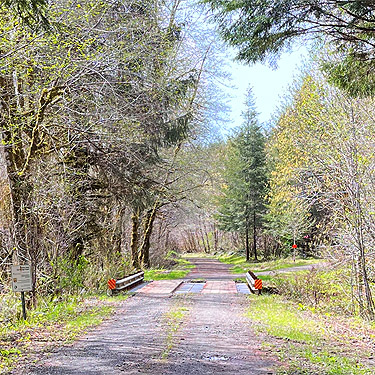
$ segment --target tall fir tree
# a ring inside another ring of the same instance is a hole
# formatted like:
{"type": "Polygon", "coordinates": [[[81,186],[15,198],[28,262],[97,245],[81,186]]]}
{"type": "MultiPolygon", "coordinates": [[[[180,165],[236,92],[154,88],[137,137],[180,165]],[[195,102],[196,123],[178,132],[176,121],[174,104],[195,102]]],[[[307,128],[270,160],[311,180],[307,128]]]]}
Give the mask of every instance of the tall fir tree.
{"type": "Polygon", "coordinates": [[[265,199],[268,182],[266,166],[265,139],[262,129],[258,121],[255,105],[251,88],[247,92],[246,103],[246,110],[243,114],[244,122],[237,130],[234,136],[229,139],[228,144],[228,148],[227,161],[224,170],[224,178],[226,182],[223,186],[218,218],[220,226],[223,230],[239,232],[244,235],[246,254],[246,259],[250,260],[250,237],[252,237],[252,253],[256,261],[258,257],[257,250],[257,237],[263,223],[262,219],[265,209],[265,199]]]}

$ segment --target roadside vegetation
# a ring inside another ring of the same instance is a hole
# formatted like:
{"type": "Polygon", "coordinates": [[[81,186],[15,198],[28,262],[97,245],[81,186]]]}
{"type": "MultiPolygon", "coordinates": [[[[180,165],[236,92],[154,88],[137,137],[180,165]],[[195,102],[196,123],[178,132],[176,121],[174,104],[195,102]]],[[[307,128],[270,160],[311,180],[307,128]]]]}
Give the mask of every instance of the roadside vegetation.
{"type": "MultiPolygon", "coordinates": [[[[27,320],[23,322],[21,303],[19,294],[14,293],[9,290],[3,290],[0,296],[0,373],[8,371],[14,366],[21,366],[23,360],[32,358],[37,351],[46,351],[53,346],[59,346],[70,342],[84,333],[88,328],[98,325],[130,296],[126,293],[120,293],[112,297],[106,296],[106,280],[101,281],[89,278],[85,271],[90,271],[82,259],[75,270],[62,266],[59,281],[60,286],[53,295],[39,295],[36,301],[36,305],[32,306],[32,298],[28,294],[26,299],[27,307],[27,320]],[[97,281],[90,287],[87,283],[92,280],[97,281]]],[[[165,267],[147,269],[145,273],[145,280],[155,280],[183,278],[194,266],[175,252],[169,252],[164,258],[159,260],[159,264],[165,267]]],[[[121,278],[126,275],[119,268],[115,277],[121,278]]],[[[173,313],[170,318],[174,318],[173,313]]]]}
{"type": "MultiPolygon", "coordinates": [[[[371,1],[322,1],[315,11],[306,13],[306,1],[294,1],[292,13],[288,1],[231,2],[206,0],[226,41],[240,49],[238,57],[247,62],[273,60],[298,36],[314,39],[314,53],[286,93],[284,102],[268,125],[260,124],[251,86],[244,97],[243,120],[231,125],[232,131],[221,137],[217,126],[228,125],[225,94],[219,88],[226,85],[226,68],[221,59],[223,47],[203,5],[182,0],[105,2],[97,0],[47,2],[43,0],[10,0],[0,5],[0,47],[1,55],[0,86],[0,279],[1,367],[9,366],[13,358],[21,356],[29,337],[37,338],[39,327],[56,336],[52,328],[61,319],[66,337],[100,319],[111,310],[103,301],[103,309],[85,296],[105,292],[108,278],[120,278],[138,269],[145,269],[147,280],[182,278],[192,267],[175,254],[203,252],[207,256],[233,251],[245,255],[220,256],[220,260],[232,265],[232,273],[272,271],[327,261],[331,269],[267,277],[267,281],[281,296],[263,296],[253,304],[267,301],[282,310],[285,298],[307,319],[346,319],[364,324],[375,321],[375,261],[373,248],[375,228],[375,119],[375,58],[374,39],[375,7],[371,1]],[[32,291],[25,297],[30,316],[26,322],[21,321],[18,299],[11,290],[11,264],[29,264],[32,270],[32,291]]],[[[332,349],[330,356],[323,334],[313,330],[320,326],[328,332],[332,323],[311,328],[295,315],[302,331],[295,326],[287,339],[306,344],[302,358],[331,374],[366,372],[332,349]],[[320,355],[310,347],[323,347],[320,355]]],[[[336,331],[339,341],[347,333],[346,329],[336,331]]],[[[293,320],[287,311],[285,320],[293,320]]]]}
{"type": "Polygon", "coordinates": [[[266,260],[254,262],[252,261],[246,261],[245,257],[237,254],[231,254],[227,255],[222,255],[217,258],[222,262],[233,266],[230,269],[230,271],[235,274],[240,273],[245,273],[249,270],[255,273],[260,272],[271,271],[275,271],[288,268],[309,265],[315,264],[319,264],[323,260],[316,258],[306,258],[296,257],[293,259],[292,257],[273,259],[275,260],[266,260]]]}
{"type": "MultiPolygon", "coordinates": [[[[344,264],[332,264],[320,258],[305,259],[298,257],[294,261],[292,257],[260,262],[246,262],[244,255],[232,254],[218,256],[220,261],[232,265],[231,272],[242,273],[250,269],[256,274],[263,271],[275,271],[268,275],[259,275],[263,282],[263,292],[262,296],[250,295],[247,316],[251,319],[254,329],[272,338],[264,339],[263,349],[277,355],[282,365],[278,370],[279,375],[313,375],[317,374],[328,375],[369,375],[375,373],[375,325],[366,315],[358,304],[352,302],[357,287],[353,282],[351,268],[344,264]],[[286,271],[291,267],[314,264],[319,265],[308,270],[286,271]]],[[[375,282],[370,279],[370,288],[375,289],[375,282]]]]}
{"type": "Polygon", "coordinates": [[[281,361],[285,366],[278,370],[278,374],[300,374],[311,375],[319,373],[325,375],[369,375],[375,372],[375,323],[364,319],[358,306],[352,303],[352,286],[350,278],[350,269],[344,266],[339,267],[321,268],[304,271],[275,274],[267,277],[261,276],[264,281],[265,291],[261,296],[249,295],[250,304],[246,314],[252,321],[255,329],[272,337],[277,340],[265,340],[264,349],[276,353],[281,361]],[[272,294],[266,293],[270,290],[272,294]]]}
{"type": "Polygon", "coordinates": [[[122,295],[115,298],[104,295],[100,296],[84,297],[76,295],[57,297],[52,300],[48,299],[39,300],[38,308],[27,311],[27,321],[22,321],[20,303],[17,295],[0,297],[0,373],[6,373],[16,366],[22,366],[23,361],[32,361],[39,352],[48,352],[51,348],[69,343],[84,333],[90,328],[99,324],[110,315],[121,302],[129,296],[122,295]]]}
{"type": "Polygon", "coordinates": [[[278,340],[265,340],[271,344],[264,344],[264,349],[278,354],[279,358],[286,366],[278,370],[278,374],[291,374],[354,375],[372,375],[375,370],[374,354],[375,325],[357,319],[353,317],[341,316],[334,314],[318,312],[315,308],[296,302],[279,295],[264,295],[262,296],[249,296],[250,304],[247,314],[254,323],[254,328],[273,337],[278,340]]]}
{"type": "Polygon", "coordinates": [[[179,258],[175,260],[177,264],[168,268],[155,268],[157,269],[151,268],[146,270],[144,278],[146,281],[155,280],[178,279],[184,278],[194,267],[190,262],[183,258],[179,258]]]}
{"type": "Polygon", "coordinates": [[[176,343],[176,336],[187,316],[189,312],[188,303],[188,299],[184,298],[179,298],[174,301],[174,304],[168,312],[164,316],[164,322],[166,332],[165,347],[161,355],[161,359],[167,359],[168,356],[171,350],[176,343]]]}

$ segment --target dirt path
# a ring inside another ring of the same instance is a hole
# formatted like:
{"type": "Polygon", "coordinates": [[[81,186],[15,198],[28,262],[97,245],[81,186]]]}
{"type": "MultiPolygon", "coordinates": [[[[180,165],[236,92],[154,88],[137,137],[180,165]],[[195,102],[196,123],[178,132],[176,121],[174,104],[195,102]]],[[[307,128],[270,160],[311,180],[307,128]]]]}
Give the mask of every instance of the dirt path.
{"type": "Polygon", "coordinates": [[[169,371],[165,374],[211,375],[215,374],[240,375],[259,375],[274,374],[272,367],[276,366],[274,361],[262,355],[260,339],[254,336],[247,320],[243,315],[244,296],[232,293],[209,293],[197,294],[190,297],[193,305],[189,320],[179,333],[176,341],[180,343],[174,347],[168,357],[169,371]]]}
{"type": "Polygon", "coordinates": [[[300,271],[311,270],[314,268],[320,268],[326,265],[324,264],[326,263],[316,263],[314,264],[306,265],[290,267],[276,270],[266,271],[261,271],[256,273],[258,277],[258,275],[269,275],[281,273],[285,273],[296,272],[300,271]]]}
{"type": "Polygon", "coordinates": [[[229,270],[232,266],[231,265],[222,263],[215,259],[207,258],[186,258],[196,267],[184,278],[190,280],[188,279],[220,280],[233,280],[234,276],[229,270]]]}
{"type": "Polygon", "coordinates": [[[114,317],[73,344],[50,353],[36,364],[13,374],[32,374],[36,375],[57,374],[85,374],[90,375],[109,374],[113,375],[122,374],[191,375],[195,374],[260,375],[274,374],[272,367],[276,365],[276,361],[262,356],[259,338],[255,337],[244,314],[244,310],[247,304],[245,296],[237,293],[232,277],[228,271],[228,266],[211,259],[193,259],[197,266],[188,279],[203,278],[208,280],[201,293],[175,294],[171,293],[179,282],[174,281],[158,282],[141,289],[136,296],[127,300],[114,317]]]}

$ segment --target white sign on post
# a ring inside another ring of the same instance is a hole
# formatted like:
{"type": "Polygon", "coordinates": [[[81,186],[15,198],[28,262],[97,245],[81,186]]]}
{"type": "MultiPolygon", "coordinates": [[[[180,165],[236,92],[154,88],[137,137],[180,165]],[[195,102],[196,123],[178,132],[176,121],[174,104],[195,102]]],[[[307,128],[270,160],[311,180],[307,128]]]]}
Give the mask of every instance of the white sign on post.
{"type": "Polygon", "coordinates": [[[25,292],[32,291],[32,282],[31,269],[30,265],[12,265],[12,288],[14,292],[25,292]]]}

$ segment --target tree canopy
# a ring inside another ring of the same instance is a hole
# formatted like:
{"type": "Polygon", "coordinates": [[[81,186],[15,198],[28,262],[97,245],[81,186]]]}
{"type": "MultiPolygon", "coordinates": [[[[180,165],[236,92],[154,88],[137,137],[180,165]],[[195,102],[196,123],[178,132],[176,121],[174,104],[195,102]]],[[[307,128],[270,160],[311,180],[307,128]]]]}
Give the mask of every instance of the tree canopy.
{"type": "Polygon", "coordinates": [[[48,26],[48,21],[46,13],[48,1],[46,0],[0,0],[0,6],[4,5],[8,9],[9,9],[17,16],[26,24],[30,26],[41,26],[45,27],[48,26]]]}
{"type": "Polygon", "coordinates": [[[229,1],[225,0],[203,0],[209,4],[214,13],[223,37],[231,45],[239,48],[238,59],[250,63],[261,61],[275,61],[282,51],[290,46],[295,39],[300,38],[316,39],[322,37],[324,41],[328,41],[335,51],[340,53],[341,66],[337,67],[337,60],[327,66],[333,82],[353,95],[361,95],[371,93],[375,90],[372,80],[367,83],[367,76],[374,73],[375,41],[375,5],[373,1],[367,0],[292,0],[229,1]],[[359,64],[361,75],[354,73],[358,71],[359,64]],[[348,75],[342,73],[348,71],[348,75]]]}

